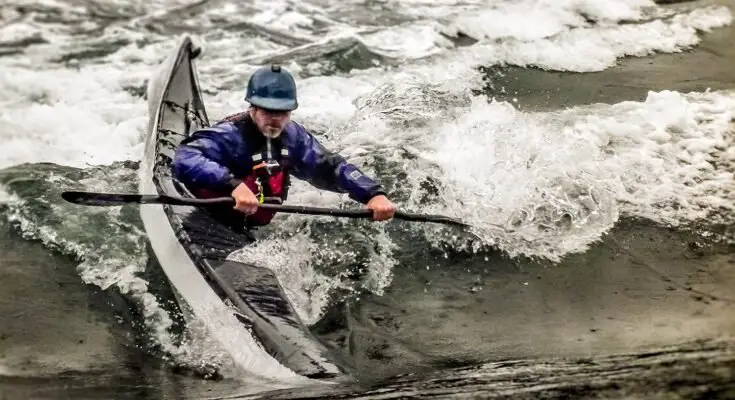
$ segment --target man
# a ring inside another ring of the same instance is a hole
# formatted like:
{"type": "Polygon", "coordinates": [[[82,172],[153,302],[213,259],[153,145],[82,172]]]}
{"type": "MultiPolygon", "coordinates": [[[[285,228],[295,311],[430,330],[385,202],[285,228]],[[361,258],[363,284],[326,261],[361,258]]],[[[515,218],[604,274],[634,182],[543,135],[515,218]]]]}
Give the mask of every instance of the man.
{"type": "Polygon", "coordinates": [[[396,207],[386,196],[381,186],[339,155],[324,148],[303,126],[290,120],[290,113],[298,107],[295,81],[289,72],[276,65],[257,69],[249,80],[245,100],[251,104],[246,112],[230,116],[213,126],[197,131],[181,143],[175,154],[172,170],[174,176],[198,197],[216,197],[229,194],[235,199],[234,209],[246,214],[246,224],[250,226],[267,225],[276,213],[257,208],[261,202],[282,202],[286,200],[290,174],[307,181],[317,188],[340,193],[348,193],[351,198],[366,205],[373,213],[373,219],[377,221],[387,220],[393,217],[396,207]]]}

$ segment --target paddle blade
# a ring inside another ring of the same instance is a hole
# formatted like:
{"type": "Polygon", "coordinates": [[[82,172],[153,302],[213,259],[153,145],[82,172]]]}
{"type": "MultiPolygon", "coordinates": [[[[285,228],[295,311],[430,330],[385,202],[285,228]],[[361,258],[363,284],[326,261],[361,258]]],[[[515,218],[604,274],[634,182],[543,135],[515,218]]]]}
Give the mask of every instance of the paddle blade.
{"type": "Polygon", "coordinates": [[[61,195],[64,200],[77,204],[91,206],[113,206],[120,205],[124,203],[147,204],[191,205],[196,206],[223,205],[231,204],[235,201],[231,198],[199,199],[192,199],[166,196],[130,194],[98,193],[75,191],[64,191],[61,195]]]}
{"type": "MultiPolygon", "coordinates": [[[[95,193],[72,191],[65,191],[60,195],[63,199],[72,203],[83,205],[96,206],[118,206],[122,203],[141,203],[144,196],[131,194],[119,194],[95,193]]],[[[153,198],[158,196],[149,196],[153,198]]]]}
{"type": "Polygon", "coordinates": [[[459,226],[462,227],[470,227],[472,226],[458,219],[453,218],[446,216],[441,215],[421,214],[416,214],[398,211],[395,215],[395,218],[410,221],[432,222],[436,223],[459,226]]]}
{"type": "Polygon", "coordinates": [[[471,227],[472,225],[466,223],[458,219],[453,218],[444,216],[433,216],[430,218],[425,219],[425,221],[430,222],[457,226],[467,228],[471,227]]]}

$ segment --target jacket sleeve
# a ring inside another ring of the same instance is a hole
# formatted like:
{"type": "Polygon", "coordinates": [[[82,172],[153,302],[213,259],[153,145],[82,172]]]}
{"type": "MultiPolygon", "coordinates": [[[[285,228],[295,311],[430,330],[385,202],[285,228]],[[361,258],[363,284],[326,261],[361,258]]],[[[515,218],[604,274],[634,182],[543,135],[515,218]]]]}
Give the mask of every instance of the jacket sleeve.
{"type": "Polygon", "coordinates": [[[224,133],[210,130],[203,130],[194,133],[177,148],[174,158],[172,168],[172,175],[181,182],[189,186],[217,191],[232,191],[241,181],[234,179],[231,172],[227,167],[232,157],[224,133]]]}
{"type": "Polygon", "coordinates": [[[349,163],[339,154],[329,151],[316,140],[307,130],[297,124],[296,142],[292,147],[293,176],[308,182],[317,188],[339,193],[348,193],[352,199],[364,204],[376,195],[385,193],[381,186],[374,180],[363,173],[354,165],[349,163]]]}

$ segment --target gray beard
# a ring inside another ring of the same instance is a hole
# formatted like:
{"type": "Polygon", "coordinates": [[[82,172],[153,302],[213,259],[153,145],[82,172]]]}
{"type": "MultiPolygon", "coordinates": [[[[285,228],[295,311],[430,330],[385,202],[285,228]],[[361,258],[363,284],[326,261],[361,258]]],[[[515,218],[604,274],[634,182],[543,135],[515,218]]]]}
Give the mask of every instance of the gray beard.
{"type": "Polygon", "coordinates": [[[266,138],[275,139],[279,137],[281,133],[281,131],[279,131],[274,133],[272,132],[262,132],[262,133],[266,138]]]}

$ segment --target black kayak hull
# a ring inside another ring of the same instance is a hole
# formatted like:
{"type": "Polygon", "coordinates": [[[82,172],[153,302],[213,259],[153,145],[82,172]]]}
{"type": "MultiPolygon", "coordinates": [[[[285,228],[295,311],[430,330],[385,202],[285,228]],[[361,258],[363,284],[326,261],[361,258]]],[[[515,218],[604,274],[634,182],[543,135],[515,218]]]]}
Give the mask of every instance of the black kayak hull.
{"type": "MultiPolygon", "coordinates": [[[[155,256],[175,290],[179,300],[186,303],[184,307],[207,327],[208,331],[232,357],[235,364],[252,373],[269,377],[293,375],[319,379],[344,377],[344,369],[332,360],[326,347],[314,336],[300,319],[287,298],[275,275],[269,269],[226,259],[229,254],[256,240],[249,232],[238,233],[213,217],[206,209],[188,206],[141,205],[141,216],[155,256]]],[[[175,149],[182,140],[194,131],[209,124],[200,89],[194,60],[201,52],[188,37],[182,37],[177,49],[163,65],[157,77],[150,81],[148,91],[149,116],[148,135],[140,171],[140,193],[190,197],[190,193],[171,176],[170,166],[175,149]]]]}

